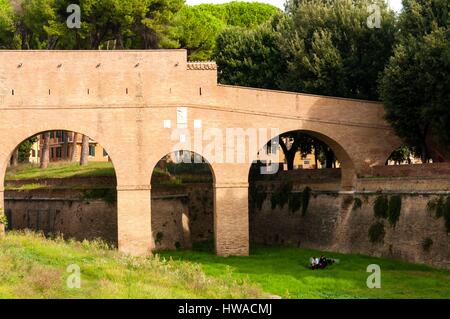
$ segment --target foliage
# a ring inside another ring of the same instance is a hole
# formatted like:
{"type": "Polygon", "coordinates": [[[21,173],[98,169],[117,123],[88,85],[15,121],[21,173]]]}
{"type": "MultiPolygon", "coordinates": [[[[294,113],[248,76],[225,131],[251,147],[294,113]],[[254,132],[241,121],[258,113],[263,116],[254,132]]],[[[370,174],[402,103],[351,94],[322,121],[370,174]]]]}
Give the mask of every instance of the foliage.
{"type": "Polygon", "coordinates": [[[431,248],[433,244],[433,240],[431,238],[427,237],[422,240],[421,244],[423,251],[428,252],[431,248]]]}
{"type": "Polygon", "coordinates": [[[13,9],[9,0],[0,0],[0,49],[15,49],[18,45],[17,41],[18,39],[15,35],[16,30],[15,21],[16,17],[15,17],[13,9]]]}
{"type": "Polygon", "coordinates": [[[7,217],[4,213],[4,211],[1,207],[0,210],[0,225],[3,225],[6,230],[8,227],[8,221],[7,217]]]}
{"type": "Polygon", "coordinates": [[[362,200],[359,198],[355,197],[354,199],[353,208],[352,210],[354,211],[360,209],[362,206],[362,200]]]}
{"type": "Polygon", "coordinates": [[[388,216],[389,204],[388,197],[385,195],[378,195],[374,202],[373,209],[375,217],[380,218],[387,218],[388,216]]]}
{"type": "Polygon", "coordinates": [[[83,191],[83,199],[87,200],[92,199],[100,199],[106,202],[106,203],[113,204],[117,202],[117,192],[115,188],[92,188],[83,191]]]}
{"type": "Polygon", "coordinates": [[[279,11],[277,8],[268,4],[236,2],[221,4],[204,4],[196,6],[185,6],[174,17],[170,35],[171,39],[177,43],[177,47],[188,49],[188,55],[190,60],[210,60],[216,45],[217,35],[226,28],[235,27],[240,27],[244,29],[252,29],[269,20],[272,15],[279,11]]]}
{"type": "Polygon", "coordinates": [[[219,36],[215,58],[221,71],[220,80],[227,84],[250,85],[259,87],[355,98],[378,99],[377,79],[391,55],[395,33],[395,16],[382,0],[375,1],[382,9],[381,29],[371,29],[367,27],[367,7],[373,0],[352,1],[328,0],[307,0],[298,5],[289,6],[287,14],[274,16],[271,22],[255,31],[228,30],[219,36]],[[267,65],[258,66],[260,61],[268,61],[267,65]]]}
{"type": "Polygon", "coordinates": [[[292,192],[289,197],[289,209],[291,213],[294,213],[298,211],[302,207],[302,203],[303,195],[302,193],[292,192]]]}
{"type": "Polygon", "coordinates": [[[211,14],[197,6],[192,7],[185,7],[178,12],[174,19],[174,26],[171,32],[171,38],[177,42],[177,46],[187,49],[190,60],[206,60],[210,59],[215,45],[216,35],[225,28],[225,24],[220,20],[211,14]]]}
{"type": "Polygon", "coordinates": [[[292,182],[282,182],[272,194],[271,199],[271,208],[274,209],[278,206],[282,209],[289,202],[289,198],[292,191],[292,186],[293,188],[292,182]]]}
{"type": "Polygon", "coordinates": [[[25,141],[20,144],[18,149],[19,157],[18,159],[20,163],[23,163],[28,161],[30,154],[31,149],[33,145],[37,140],[36,136],[31,138],[25,141]]]}
{"type": "Polygon", "coordinates": [[[385,234],[384,224],[381,222],[376,222],[369,228],[369,232],[368,233],[370,242],[375,243],[379,243],[383,241],[385,234]]]}
{"type": "Polygon", "coordinates": [[[261,185],[257,185],[257,186],[252,185],[251,184],[249,193],[250,195],[250,199],[253,206],[260,210],[262,209],[262,206],[267,197],[267,193],[265,187],[261,185]]]}
{"type": "Polygon", "coordinates": [[[388,215],[387,217],[390,224],[395,227],[395,226],[399,219],[401,211],[402,202],[402,198],[398,195],[394,195],[389,198],[388,211],[388,215]]]}
{"type": "Polygon", "coordinates": [[[210,14],[221,21],[227,26],[240,27],[248,29],[255,28],[269,20],[272,16],[281,11],[277,8],[269,4],[254,2],[256,3],[246,2],[237,2],[232,2],[221,4],[201,4],[195,7],[202,11],[210,14]]]}
{"type": "Polygon", "coordinates": [[[450,196],[444,197],[445,196],[440,196],[430,201],[429,201],[427,205],[427,209],[430,213],[434,213],[435,218],[439,219],[440,218],[444,218],[445,224],[446,229],[447,233],[450,233],[450,196]]]}
{"type": "Polygon", "coordinates": [[[425,1],[405,0],[403,6],[403,10],[400,16],[399,25],[400,31],[394,53],[385,69],[380,84],[380,93],[386,109],[386,118],[394,128],[397,134],[410,146],[417,148],[422,157],[422,161],[426,161],[431,157],[435,161],[445,160],[450,140],[450,133],[448,129],[450,122],[450,111],[448,107],[450,100],[447,84],[450,80],[450,20],[448,0],[429,0],[425,1]],[[433,144],[433,151],[429,148],[433,144]],[[438,149],[439,155],[435,155],[438,149]]]}
{"type": "Polygon", "coordinates": [[[282,58],[281,53],[277,43],[278,39],[274,29],[276,26],[272,22],[263,24],[255,29],[233,28],[227,28],[217,36],[217,41],[213,56],[219,68],[219,81],[224,84],[257,87],[269,89],[275,89],[279,88],[279,82],[287,67],[285,62],[282,58]]]}
{"type": "Polygon", "coordinates": [[[305,188],[302,193],[302,216],[304,216],[306,214],[309,204],[311,192],[311,190],[309,187],[305,187],[305,188]]]}
{"type": "Polygon", "coordinates": [[[161,244],[164,237],[164,234],[161,232],[157,232],[155,239],[155,243],[159,245],[161,244]]]}

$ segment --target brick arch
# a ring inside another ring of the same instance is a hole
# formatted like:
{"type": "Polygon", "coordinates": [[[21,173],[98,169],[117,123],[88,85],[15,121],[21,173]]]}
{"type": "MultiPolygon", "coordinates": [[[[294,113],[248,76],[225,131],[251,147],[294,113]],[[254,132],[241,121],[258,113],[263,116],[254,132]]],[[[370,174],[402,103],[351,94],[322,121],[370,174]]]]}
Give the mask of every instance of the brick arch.
{"type": "Polygon", "coordinates": [[[7,165],[14,151],[21,143],[34,136],[50,131],[64,131],[75,132],[79,134],[85,135],[93,139],[101,145],[107,151],[114,168],[116,175],[116,180],[118,181],[117,169],[114,160],[114,156],[110,152],[110,147],[108,146],[107,139],[105,139],[94,132],[90,132],[90,130],[86,129],[81,130],[75,126],[74,127],[67,125],[57,125],[55,126],[44,123],[43,124],[34,126],[26,127],[21,131],[15,131],[13,136],[9,136],[7,143],[3,142],[3,149],[7,150],[8,153],[0,154],[0,189],[3,189],[4,185],[4,181],[6,174],[7,165]]]}
{"type": "MultiPolygon", "coordinates": [[[[154,162],[153,167],[151,172],[150,181],[150,185],[152,181],[153,172],[156,167],[156,166],[160,160],[161,160],[165,157],[172,154],[173,153],[179,151],[190,152],[194,154],[202,157],[202,158],[208,166],[212,176],[213,182],[214,185],[216,181],[216,178],[215,173],[213,165],[211,165],[210,161],[204,156],[203,155],[189,149],[177,149],[179,150],[174,150],[170,151],[159,157],[159,158],[156,162],[152,161],[154,162]]],[[[160,155],[156,155],[156,157],[160,155]]]]}
{"type": "MultiPolygon", "coordinates": [[[[337,141],[325,133],[318,131],[320,130],[300,129],[294,129],[292,130],[286,130],[282,132],[278,135],[272,135],[271,138],[272,139],[284,134],[291,132],[302,132],[307,134],[320,140],[329,146],[333,151],[341,164],[342,175],[341,184],[342,190],[347,191],[354,190],[356,181],[356,171],[355,160],[347,151],[342,144],[343,143],[337,141]]],[[[259,144],[259,150],[263,149],[269,140],[260,146],[259,144]]],[[[253,157],[256,159],[256,156],[253,157]]]]}

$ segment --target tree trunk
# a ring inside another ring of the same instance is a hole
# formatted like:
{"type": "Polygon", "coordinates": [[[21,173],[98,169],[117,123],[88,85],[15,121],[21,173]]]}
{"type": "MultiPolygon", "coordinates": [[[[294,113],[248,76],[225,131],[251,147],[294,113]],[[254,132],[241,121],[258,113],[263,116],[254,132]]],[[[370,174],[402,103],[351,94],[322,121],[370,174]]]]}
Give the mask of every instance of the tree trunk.
{"type": "Polygon", "coordinates": [[[19,148],[17,147],[14,151],[11,158],[11,167],[16,167],[18,165],[19,159],[19,148]]]}
{"type": "Polygon", "coordinates": [[[328,147],[325,151],[326,164],[326,168],[333,168],[334,159],[334,155],[333,151],[329,148],[328,147]]]}
{"type": "Polygon", "coordinates": [[[316,143],[314,143],[314,155],[315,165],[315,169],[318,169],[318,156],[319,158],[318,144],[316,143]]]}
{"type": "Polygon", "coordinates": [[[293,170],[294,168],[294,166],[295,156],[298,149],[298,146],[294,140],[294,142],[289,150],[288,150],[286,145],[282,139],[283,138],[279,138],[279,144],[283,151],[286,161],[288,168],[288,170],[293,170]]]}
{"type": "Polygon", "coordinates": [[[48,167],[50,158],[50,150],[49,146],[50,138],[50,132],[47,132],[43,134],[43,141],[44,139],[43,145],[41,151],[40,168],[45,169],[48,167]]]}
{"type": "Polygon", "coordinates": [[[62,154],[63,160],[67,161],[69,158],[69,140],[68,142],[69,137],[68,133],[70,132],[64,131],[63,134],[64,138],[63,143],[62,154]]]}
{"type": "Polygon", "coordinates": [[[75,162],[77,157],[77,147],[78,133],[74,132],[72,132],[72,144],[70,156],[70,160],[71,162],[75,162]]]}
{"type": "Polygon", "coordinates": [[[80,160],[80,165],[83,166],[87,165],[88,164],[89,150],[89,137],[85,135],[83,135],[82,138],[82,144],[80,160]]]}

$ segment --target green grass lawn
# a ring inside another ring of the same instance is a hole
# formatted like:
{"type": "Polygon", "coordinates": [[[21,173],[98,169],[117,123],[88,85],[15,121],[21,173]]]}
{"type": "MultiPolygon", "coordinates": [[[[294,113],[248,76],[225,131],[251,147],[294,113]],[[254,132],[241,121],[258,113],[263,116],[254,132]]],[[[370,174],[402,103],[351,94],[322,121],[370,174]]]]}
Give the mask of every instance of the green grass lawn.
{"type": "Polygon", "coordinates": [[[152,257],[128,257],[98,242],[78,242],[59,239],[46,239],[40,235],[29,232],[10,232],[0,240],[0,298],[266,298],[273,294],[286,298],[450,298],[450,271],[434,269],[429,267],[358,255],[326,253],[327,257],[339,258],[339,263],[324,270],[309,270],[307,266],[310,256],[319,256],[320,252],[295,248],[254,248],[249,257],[218,257],[208,251],[181,251],[161,252],[152,257]],[[378,264],[381,268],[382,289],[367,289],[366,284],[368,264],[378,264]],[[81,289],[69,289],[66,284],[68,276],[67,267],[73,264],[79,265],[81,272],[81,289]]]}
{"type": "Polygon", "coordinates": [[[6,180],[40,179],[51,178],[83,177],[100,176],[116,176],[112,162],[92,162],[85,166],[81,166],[77,163],[59,162],[57,163],[50,163],[48,169],[42,169],[37,166],[30,164],[21,164],[17,167],[8,169],[6,175],[6,180]]]}
{"type": "Polygon", "coordinates": [[[200,264],[206,274],[215,278],[223,278],[230,273],[233,279],[245,279],[260,286],[266,292],[286,298],[450,298],[450,271],[436,269],[422,265],[410,264],[391,260],[358,255],[331,253],[322,253],[329,257],[339,259],[339,262],[324,270],[312,270],[308,269],[309,258],[313,256],[320,256],[322,252],[311,250],[295,248],[273,248],[257,247],[252,249],[250,257],[234,257],[222,258],[206,251],[171,251],[159,252],[161,256],[183,262],[187,261],[200,264]],[[368,264],[378,264],[381,268],[381,289],[368,289],[366,283],[367,277],[371,274],[366,271],[368,264]]]}
{"type": "Polygon", "coordinates": [[[6,236],[0,239],[0,298],[260,298],[266,296],[259,288],[243,281],[225,277],[218,279],[206,276],[198,265],[188,262],[175,262],[154,257],[128,257],[108,248],[104,244],[97,242],[84,242],[64,241],[60,239],[48,240],[34,233],[9,232],[6,236]],[[73,264],[79,265],[81,274],[81,289],[69,289],[66,284],[68,276],[67,267],[73,264]]]}

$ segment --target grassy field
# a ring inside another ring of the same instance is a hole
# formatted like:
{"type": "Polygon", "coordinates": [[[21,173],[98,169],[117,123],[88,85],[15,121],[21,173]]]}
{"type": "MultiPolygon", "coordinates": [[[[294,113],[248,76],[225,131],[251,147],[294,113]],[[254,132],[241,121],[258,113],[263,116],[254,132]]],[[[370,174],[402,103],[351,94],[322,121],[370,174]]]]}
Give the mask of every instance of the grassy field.
{"type": "Polygon", "coordinates": [[[450,298],[450,271],[434,269],[426,266],[411,264],[390,260],[357,255],[330,253],[324,253],[327,257],[336,258],[340,262],[324,270],[312,270],[308,269],[309,258],[313,256],[321,256],[321,252],[310,250],[294,248],[270,248],[259,247],[252,249],[250,257],[236,257],[220,258],[207,251],[180,251],[160,252],[161,256],[178,260],[182,263],[186,261],[200,264],[204,272],[209,276],[216,278],[224,278],[224,274],[232,273],[232,277],[238,280],[245,279],[260,286],[265,291],[286,298],[450,298]],[[368,289],[366,283],[367,277],[371,274],[366,271],[368,264],[378,264],[381,268],[381,289],[368,289]]]}
{"type": "Polygon", "coordinates": [[[77,163],[58,162],[56,163],[50,163],[48,169],[42,169],[35,165],[29,164],[21,164],[14,168],[8,168],[6,175],[6,180],[40,179],[51,178],[83,177],[100,176],[116,176],[112,162],[92,162],[85,166],[81,166],[77,163]]]}
{"type": "Polygon", "coordinates": [[[199,266],[188,262],[175,262],[154,257],[142,258],[133,258],[122,255],[98,242],[66,242],[60,239],[49,240],[32,233],[15,233],[7,233],[5,238],[0,238],[0,298],[259,298],[265,296],[260,289],[242,280],[224,277],[219,279],[205,276],[199,266]],[[68,276],[67,267],[73,264],[79,265],[81,272],[81,289],[69,289],[66,284],[68,276]]]}

